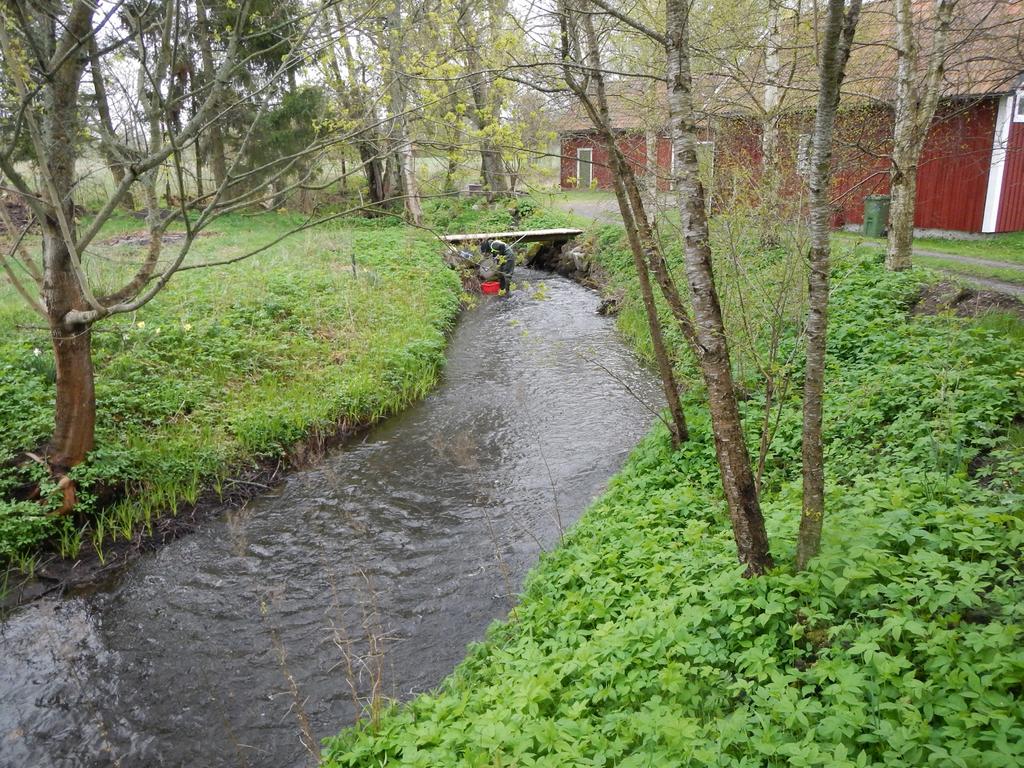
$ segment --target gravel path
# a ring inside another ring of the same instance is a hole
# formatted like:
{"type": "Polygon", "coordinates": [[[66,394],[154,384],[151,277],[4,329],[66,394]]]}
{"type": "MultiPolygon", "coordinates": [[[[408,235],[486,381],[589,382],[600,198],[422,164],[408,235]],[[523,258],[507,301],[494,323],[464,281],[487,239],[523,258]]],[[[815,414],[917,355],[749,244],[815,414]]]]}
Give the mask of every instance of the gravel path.
{"type": "MultiPolygon", "coordinates": [[[[1001,293],[1020,297],[1024,297],[1024,285],[989,278],[985,278],[972,275],[968,275],[953,268],[949,269],[941,269],[940,271],[955,277],[962,282],[989,290],[1001,293]]],[[[1002,263],[996,262],[995,263],[1005,267],[1002,263]]]]}
{"type": "Polygon", "coordinates": [[[1019,271],[1024,273],[1024,265],[1010,262],[1000,261],[930,250],[914,248],[913,253],[917,255],[943,259],[948,261],[984,267],[1010,269],[1019,271]]]}
{"type": "Polygon", "coordinates": [[[570,195],[566,198],[553,200],[554,207],[569,213],[596,221],[603,224],[623,224],[615,196],[610,194],[606,197],[599,198],[591,197],[585,197],[575,198],[570,195]]]}

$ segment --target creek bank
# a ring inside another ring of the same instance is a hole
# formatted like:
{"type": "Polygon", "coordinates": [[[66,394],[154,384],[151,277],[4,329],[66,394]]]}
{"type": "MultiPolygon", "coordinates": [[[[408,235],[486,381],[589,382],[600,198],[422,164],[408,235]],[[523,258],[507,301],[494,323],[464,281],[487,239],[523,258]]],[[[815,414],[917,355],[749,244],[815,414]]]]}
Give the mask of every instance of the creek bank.
{"type": "Polygon", "coordinates": [[[90,592],[63,599],[45,599],[17,610],[4,623],[0,670],[9,694],[0,708],[0,733],[10,735],[2,750],[8,763],[34,766],[187,765],[277,768],[310,762],[299,740],[311,732],[310,744],[389,698],[405,698],[436,687],[494,621],[507,615],[526,571],[553,548],[648,430],[661,397],[657,380],[633,355],[611,321],[594,314],[595,294],[560,277],[522,268],[520,281],[545,287],[481,301],[461,318],[448,345],[444,378],[429,395],[304,471],[288,473],[283,483],[239,510],[204,522],[194,533],[137,559],[122,576],[90,592]]]}
{"type": "MultiPolygon", "coordinates": [[[[1019,764],[1024,758],[1024,713],[1016,668],[1024,575],[1019,556],[1024,537],[1020,508],[1022,452],[1005,431],[1022,417],[1024,348],[979,321],[911,315],[923,276],[891,273],[871,260],[837,253],[830,311],[830,377],[826,395],[830,511],[821,556],[798,574],[785,567],[754,581],[742,578],[719,487],[712,436],[696,397],[688,397],[692,439],[679,451],[672,451],[665,430],[657,426],[591,509],[532,573],[511,619],[495,626],[441,687],[327,741],[323,762],[330,768],[378,768],[382,765],[675,765],[682,759],[710,766],[784,761],[833,766],[916,766],[949,756],[979,764],[1019,764]],[[983,483],[968,475],[970,460],[996,444],[1003,456],[983,483]]],[[[800,397],[786,397],[762,497],[773,548],[780,563],[792,562],[799,516],[800,397]]],[[[625,285],[630,275],[628,252],[600,251],[616,285],[625,285]]],[[[761,423],[759,398],[740,403],[746,423],[761,423]]],[[[624,314],[637,312],[637,297],[627,294],[624,314]]],[[[795,329],[786,329],[786,343],[799,343],[795,329]]]]}
{"type": "MultiPolygon", "coordinates": [[[[154,550],[278,483],[286,470],[307,466],[329,448],[425,396],[436,384],[445,360],[444,349],[459,311],[459,287],[429,238],[406,228],[358,224],[307,234],[304,248],[274,249],[254,263],[227,291],[219,271],[189,273],[136,317],[115,322],[94,341],[99,406],[96,450],[80,469],[86,506],[77,519],[44,517],[44,508],[17,495],[24,486],[23,465],[0,462],[0,551],[5,559],[19,539],[21,520],[46,522],[49,532],[30,545],[34,568],[18,571],[13,554],[0,565],[1,609],[49,594],[86,589],[110,577],[143,552],[154,550]],[[351,270],[349,249],[360,254],[358,276],[351,270]]],[[[22,330],[0,338],[0,458],[23,456],[26,446],[41,445],[52,427],[52,378],[43,341],[22,330]]],[[[255,219],[227,219],[220,237],[197,241],[197,248],[246,247],[256,237],[269,237],[290,225],[290,218],[266,215],[255,219]]],[[[19,321],[17,313],[0,314],[0,324],[19,321]]]]}
{"type": "MultiPolygon", "coordinates": [[[[7,572],[7,589],[0,597],[0,619],[7,612],[43,597],[71,595],[99,587],[115,578],[143,554],[154,551],[185,535],[195,532],[201,525],[242,507],[253,498],[276,488],[287,479],[288,474],[311,467],[328,452],[365,433],[378,422],[369,420],[354,424],[343,419],[330,431],[319,430],[296,443],[284,456],[260,458],[246,469],[240,468],[219,482],[220,490],[205,486],[195,502],[181,504],[176,510],[164,509],[155,516],[150,530],[139,526],[130,539],[113,540],[102,547],[102,557],[94,546],[85,545],[74,558],[63,557],[50,545],[39,554],[38,563],[30,575],[14,570],[7,572]]],[[[126,498],[123,490],[110,495],[108,506],[126,498]]]]}
{"type": "Polygon", "coordinates": [[[596,312],[601,315],[612,316],[618,312],[624,294],[621,290],[610,292],[610,276],[595,254],[596,244],[594,238],[584,237],[557,244],[536,244],[527,250],[524,260],[527,266],[558,274],[586,287],[599,291],[602,297],[596,312]]]}

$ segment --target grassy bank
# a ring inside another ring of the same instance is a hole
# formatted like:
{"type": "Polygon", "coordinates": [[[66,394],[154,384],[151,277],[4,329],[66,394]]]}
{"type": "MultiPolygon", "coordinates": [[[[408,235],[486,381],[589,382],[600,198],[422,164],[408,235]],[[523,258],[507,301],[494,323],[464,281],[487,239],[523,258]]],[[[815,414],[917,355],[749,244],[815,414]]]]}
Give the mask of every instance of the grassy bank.
{"type": "MultiPolygon", "coordinates": [[[[367,423],[399,409],[431,388],[444,361],[445,334],[458,312],[460,285],[440,259],[438,245],[430,236],[394,223],[353,220],[300,234],[247,261],[229,266],[180,273],[156,299],[137,313],[98,323],[94,336],[98,409],[97,448],[74,474],[82,488],[79,519],[56,520],[36,501],[12,501],[14,488],[35,478],[36,465],[3,466],[10,457],[44,444],[52,428],[54,367],[47,333],[7,286],[0,287],[0,558],[26,566],[43,541],[56,541],[63,555],[73,557],[81,545],[102,548],[153,524],[154,516],[193,502],[203,488],[230,489],[235,477],[261,460],[283,458],[294,445],[313,435],[333,432],[338,426],[367,423]]],[[[269,241],[302,221],[285,213],[222,218],[194,247],[192,262],[230,258],[269,241]]],[[[126,217],[113,223],[90,266],[112,286],[123,276],[125,257],[143,247],[122,237],[140,224],[126,217]]]]}
{"type": "MultiPolygon", "coordinates": [[[[687,403],[693,440],[673,454],[660,427],[639,447],[606,493],[533,572],[511,620],[496,624],[442,688],[326,742],[325,763],[330,766],[771,766],[1009,766],[1024,762],[1024,569],[1020,558],[1024,542],[1024,333],[1018,320],[999,315],[976,321],[945,317],[913,317],[908,311],[926,274],[888,274],[873,255],[847,253],[836,256],[827,381],[828,516],[822,555],[804,574],[791,571],[799,513],[799,397],[786,400],[765,478],[763,503],[779,569],[762,579],[742,580],[718,482],[709,425],[697,401],[687,403]]],[[[599,257],[625,306],[619,320],[631,338],[644,340],[619,230],[601,231],[599,257]]],[[[741,372],[745,423],[758,424],[763,404],[755,376],[741,372]]]]}

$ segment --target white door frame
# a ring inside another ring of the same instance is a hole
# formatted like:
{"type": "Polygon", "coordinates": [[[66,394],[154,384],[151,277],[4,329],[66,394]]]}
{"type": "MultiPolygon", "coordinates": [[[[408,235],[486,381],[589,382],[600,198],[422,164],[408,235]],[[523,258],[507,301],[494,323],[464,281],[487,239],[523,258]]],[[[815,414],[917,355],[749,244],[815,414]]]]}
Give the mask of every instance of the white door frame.
{"type": "Polygon", "coordinates": [[[996,229],[1000,205],[1006,157],[1012,119],[1011,113],[1014,105],[1014,93],[1001,98],[998,105],[994,134],[982,229],[983,233],[994,233],[996,229]]]}

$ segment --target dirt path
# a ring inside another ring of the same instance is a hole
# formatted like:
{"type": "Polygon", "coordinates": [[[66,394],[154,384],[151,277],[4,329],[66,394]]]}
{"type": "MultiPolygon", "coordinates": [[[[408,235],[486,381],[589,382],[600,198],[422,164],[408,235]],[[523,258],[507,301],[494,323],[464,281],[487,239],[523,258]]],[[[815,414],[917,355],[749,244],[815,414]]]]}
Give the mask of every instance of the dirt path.
{"type": "Polygon", "coordinates": [[[963,264],[993,268],[1009,269],[1019,271],[1024,275],[1024,265],[1010,262],[1000,261],[966,256],[944,252],[924,249],[914,248],[912,252],[916,255],[942,259],[963,264]]]}
{"type": "Polygon", "coordinates": [[[991,268],[1017,271],[1024,279],[1024,265],[937,251],[927,249],[913,248],[913,255],[939,259],[949,264],[949,268],[938,268],[943,272],[955,276],[966,283],[998,292],[1015,296],[1024,296],[1024,285],[1004,280],[979,276],[960,271],[956,268],[957,264],[986,268],[991,268]]]}
{"type": "MultiPolygon", "coordinates": [[[[954,268],[938,270],[942,272],[955,277],[959,280],[965,283],[997,292],[1020,297],[1024,297],[1024,285],[1017,284],[1000,280],[971,275],[958,271],[954,268]]],[[[1001,266],[1009,266],[1002,263],[996,262],[988,262],[998,264],[1001,266]]]]}

